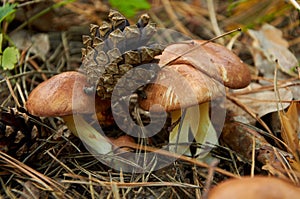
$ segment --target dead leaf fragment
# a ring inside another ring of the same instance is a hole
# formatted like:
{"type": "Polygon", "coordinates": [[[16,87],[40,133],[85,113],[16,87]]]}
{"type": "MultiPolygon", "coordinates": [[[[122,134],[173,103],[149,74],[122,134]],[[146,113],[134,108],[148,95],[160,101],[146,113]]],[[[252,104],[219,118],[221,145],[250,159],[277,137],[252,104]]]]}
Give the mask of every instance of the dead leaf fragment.
{"type": "Polygon", "coordinates": [[[252,48],[253,46],[252,52],[254,59],[255,64],[257,68],[268,73],[271,71],[271,74],[264,74],[266,76],[273,76],[273,72],[276,66],[275,60],[278,60],[278,64],[281,71],[291,76],[297,77],[296,73],[295,68],[298,64],[297,58],[295,56],[288,48],[288,42],[282,38],[282,31],[268,24],[264,24],[261,29],[257,31],[249,29],[248,33],[253,39],[252,48]]]}
{"type": "Polygon", "coordinates": [[[281,122],[282,130],[281,134],[284,141],[290,148],[298,163],[299,164],[300,164],[300,160],[298,155],[300,150],[299,140],[298,135],[299,131],[299,123],[298,117],[297,103],[296,102],[292,102],[287,112],[285,113],[282,111],[279,112],[281,122]]]}
{"type": "Polygon", "coordinates": [[[290,104],[285,102],[290,101],[293,99],[293,95],[291,90],[287,88],[280,88],[278,89],[278,93],[282,102],[278,102],[278,100],[276,97],[276,93],[272,90],[259,90],[263,87],[262,86],[256,83],[251,83],[248,87],[244,89],[241,89],[237,92],[245,91],[249,91],[249,93],[241,95],[238,95],[239,100],[248,107],[252,109],[259,117],[261,117],[269,113],[276,112],[279,110],[283,110],[289,106],[289,105],[290,104]]]}

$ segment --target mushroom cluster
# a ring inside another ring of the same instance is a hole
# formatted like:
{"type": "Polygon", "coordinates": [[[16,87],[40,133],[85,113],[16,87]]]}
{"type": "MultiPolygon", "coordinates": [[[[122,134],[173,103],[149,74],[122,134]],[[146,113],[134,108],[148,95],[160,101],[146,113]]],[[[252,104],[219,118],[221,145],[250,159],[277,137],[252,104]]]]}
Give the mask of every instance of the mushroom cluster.
{"type": "MultiPolygon", "coordinates": [[[[158,58],[161,69],[154,83],[148,85],[145,89],[145,93],[148,98],[138,100],[139,106],[148,112],[152,106],[152,111],[162,111],[162,109],[155,110],[152,105],[159,104],[165,111],[170,113],[174,124],[169,139],[169,143],[175,143],[176,148],[170,150],[185,154],[190,154],[185,147],[177,146],[179,140],[189,142],[193,141],[188,138],[187,134],[192,133],[197,143],[208,142],[214,142],[218,139],[209,115],[209,101],[215,97],[224,96],[223,84],[230,88],[241,88],[247,86],[250,81],[250,75],[246,65],[234,54],[229,50],[222,46],[211,42],[202,45],[203,41],[188,41],[184,43],[173,44],[167,47],[158,58]],[[184,53],[194,48],[196,48],[185,55],[184,53]],[[183,110],[185,110],[185,116],[183,117],[183,110]],[[182,122],[176,122],[181,118],[182,122]]],[[[96,112],[100,121],[104,124],[113,124],[111,116],[105,114],[110,107],[110,101],[100,99],[96,96],[87,95],[83,90],[88,84],[86,76],[77,72],[66,72],[55,76],[37,86],[30,95],[26,104],[27,110],[33,115],[50,117],[59,116],[63,117],[72,132],[77,135],[78,131],[82,131],[80,138],[92,148],[102,154],[110,151],[112,147],[103,136],[95,131],[80,115],[96,112]],[[74,116],[76,122],[81,124],[74,126],[74,116]],[[103,142],[100,146],[97,142],[103,142]]],[[[201,151],[195,151],[197,155],[201,151]]],[[[207,153],[203,152],[203,156],[207,153]]]]}
{"type": "MultiPolygon", "coordinates": [[[[195,40],[180,42],[169,45],[162,51],[159,44],[148,43],[155,32],[155,26],[151,23],[148,15],[142,15],[135,25],[130,25],[127,19],[120,13],[112,10],[108,17],[109,23],[104,22],[101,26],[91,25],[90,30],[90,35],[83,37],[85,47],[83,51],[83,66],[79,72],[65,72],[55,76],[37,86],[29,95],[26,105],[27,111],[33,115],[47,117],[63,117],[70,130],[92,149],[100,154],[110,153],[113,148],[112,144],[109,140],[114,141],[114,138],[107,138],[100,127],[108,125],[116,125],[128,135],[134,135],[129,132],[132,128],[129,123],[131,115],[124,115],[131,109],[125,106],[113,109],[121,104],[121,99],[132,99],[125,95],[124,90],[134,87],[137,92],[143,91],[135,103],[135,110],[139,110],[138,114],[149,115],[150,121],[138,123],[143,132],[144,126],[155,126],[151,131],[160,132],[158,128],[166,128],[167,122],[159,126],[160,122],[154,123],[153,115],[159,115],[157,122],[165,115],[171,116],[172,124],[166,129],[169,134],[168,143],[172,144],[168,149],[177,153],[195,156],[202,158],[209,152],[197,148],[193,153],[187,148],[193,143],[218,143],[217,133],[222,129],[216,130],[210,119],[210,112],[215,114],[224,119],[225,114],[211,109],[209,102],[216,98],[225,98],[225,87],[232,88],[242,88],[250,84],[250,74],[246,65],[233,53],[225,47],[209,41],[195,40]],[[124,77],[141,64],[149,64],[149,68],[139,73],[132,73],[124,82],[124,77]],[[86,119],[86,115],[95,115],[100,125],[96,130],[86,119]],[[112,98],[112,94],[118,91],[116,103],[112,98]],[[117,83],[122,84],[119,90],[115,88],[117,83]],[[117,115],[121,118],[121,124],[117,123],[117,115]],[[141,82],[148,84],[135,88],[141,82]],[[115,114],[114,110],[119,110],[118,114],[115,114]]],[[[153,136],[154,132],[147,134],[153,136]]]]}

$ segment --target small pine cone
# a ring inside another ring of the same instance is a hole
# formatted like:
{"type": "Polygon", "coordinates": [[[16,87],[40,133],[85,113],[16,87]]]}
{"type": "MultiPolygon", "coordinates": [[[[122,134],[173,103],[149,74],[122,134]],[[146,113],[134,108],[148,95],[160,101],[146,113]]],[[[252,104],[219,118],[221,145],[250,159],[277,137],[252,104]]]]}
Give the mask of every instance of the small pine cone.
{"type": "Polygon", "coordinates": [[[0,110],[0,150],[12,155],[20,157],[20,156],[27,155],[31,150],[33,146],[37,143],[36,140],[39,136],[38,130],[36,126],[28,120],[28,116],[24,113],[22,113],[17,110],[13,108],[5,108],[1,107],[0,110]]]}
{"type": "MultiPolygon", "coordinates": [[[[135,25],[130,25],[127,19],[117,11],[111,10],[108,16],[109,22],[105,22],[100,26],[94,24],[90,25],[90,36],[83,36],[83,43],[87,48],[82,49],[83,61],[82,68],[82,72],[86,74],[89,82],[93,87],[84,89],[88,93],[96,91],[97,95],[104,99],[110,99],[115,86],[119,79],[127,72],[133,68],[142,64],[155,62],[154,57],[162,53],[163,48],[156,44],[147,44],[156,31],[155,25],[149,22],[151,18],[146,14],[142,15],[135,25]]],[[[148,77],[153,80],[156,76],[155,72],[152,77],[148,77]]],[[[139,80],[136,78],[131,79],[134,81],[139,80]]]]}

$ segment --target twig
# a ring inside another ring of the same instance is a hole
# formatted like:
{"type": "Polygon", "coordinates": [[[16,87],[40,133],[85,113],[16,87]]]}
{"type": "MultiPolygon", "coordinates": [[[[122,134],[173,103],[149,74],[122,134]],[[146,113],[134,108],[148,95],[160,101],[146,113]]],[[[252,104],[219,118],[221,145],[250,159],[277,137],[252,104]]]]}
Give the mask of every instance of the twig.
{"type": "Polygon", "coordinates": [[[261,118],[260,119],[256,113],[255,115],[255,112],[250,108],[246,106],[237,98],[228,94],[225,96],[235,104],[240,107],[244,110],[251,116],[257,120],[268,132],[271,135],[273,135],[273,133],[270,129],[261,118]]]}
{"type": "Polygon", "coordinates": [[[67,183],[82,184],[86,184],[88,185],[90,183],[89,180],[93,182],[90,182],[94,185],[99,185],[104,186],[110,189],[112,184],[118,185],[116,186],[120,188],[137,187],[146,187],[151,186],[155,187],[164,186],[186,187],[187,188],[199,188],[198,186],[190,184],[185,183],[163,182],[130,182],[126,183],[122,182],[102,181],[98,179],[92,177],[89,179],[85,179],[87,178],[79,175],[69,174],[67,173],[63,175],[66,177],[70,177],[79,179],[79,181],[69,180],[62,180],[62,183],[67,183]]]}
{"type": "MultiPolygon", "coordinates": [[[[171,151],[168,151],[160,149],[159,150],[156,148],[148,146],[144,146],[144,148],[143,149],[149,152],[152,152],[169,157],[170,157],[182,160],[190,163],[200,167],[207,168],[209,169],[210,167],[209,165],[194,158],[192,158],[182,155],[170,152],[171,151]]],[[[224,170],[220,168],[215,168],[215,171],[226,176],[236,178],[240,178],[240,177],[230,172],[224,170]]],[[[128,143],[128,147],[130,147],[134,149],[140,149],[140,146],[137,144],[132,143],[128,143]]]]}
{"type": "Polygon", "coordinates": [[[227,49],[232,50],[233,45],[234,43],[237,39],[237,38],[241,36],[241,32],[238,33],[231,38],[229,42],[226,46],[227,49]]]}
{"type": "MultiPolygon", "coordinates": [[[[190,41],[186,42],[187,41],[180,42],[183,43],[192,44],[195,46],[191,48],[180,54],[174,58],[169,61],[165,63],[161,66],[159,67],[163,68],[173,62],[177,60],[183,56],[193,51],[198,49],[207,44],[211,42],[221,38],[225,36],[233,33],[239,31],[241,31],[241,28],[238,28],[227,32],[223,34],[210,39],[205,41],[200,44],[195,43],[194,41],[190,41]]],[[[203,70],[199,68],[197,68],[197,69],[206,74],[206,71],[203,70]]],[[[221,81],[220,79],[217,81],[221,81]]]]}
{"type": "Polygon", "coordinates": [[[26,102],[25,98],[20,85],[19,83],[16,83],[16,87],[18,91],[20,97],[22,101],[23,106],[26,102]]]}
{"type": "MultiPolygon", "coordinates": [[[[66,32],[63,32],[61,35],[61,37],[64,51],[63,49],[63,51],[66,58],[67,66],[68,68],[70,65],[70,54],[68,42],[66,32]]],[[[59,72],[61,71],[63,66],[62,66],[56,71],[60,71],[59,72]]],[[[68,70],[70,70],[69,67],[68,70]]]]}
{"type": "Polygon", "coordinates": [[[60,184],[52,179],[42,174],[19,161],[13,158],[1,151],[0,152],[0,159],[1,159],[13,166],[14,168],[19,170],[33,179],[47,190],[50,191],[52,191],[52,194],[56,195],[57,198],[56,190],[61,196],[65,195],[65,192],[63,191],[64,187],[60,184]]]}
{"type": "Polygon", "coordinates": [[[216,160],[212,162],[211,165],[210,169],[208,170],[208,174],[207,176],[205,185],[203,193],[203,199],[207,199],[208,195],[208,191],[210,190],[210,187],[212,183],[214,172],[216,167],[219,162],[219,161],[216,160]]]}
{"type": "Polygon", "coordinates": [[[292,5],[298,10],[300,10],[300,6],[296,0],[289,0],[292,5]]]}
{"type": "Polygon", "coordinates": [[[256,153],[255,155],[256,145],[256,140],[254,136],[252,134],[252,152],[251,157],[252,155],[251,159],[252,157],[251,166],[251,177],[254,177],[255,173],[254,174],[255,168],[255,159],[256,153]]]}
{"type": "MultiPolygon", "coordinates": [[[[194,184],[200,187],[199,176],[198,178],[197,167],[195,166],[192,167],[193,173],[193,180],[194,184]]],[[[202,197],[201,198],[201,193],[200,189],[195,189],[195,198],[197,199],[201,199],[202,197]]]]}
{"type": "MultiPolygon", "coordinates": [[[[265,85],[267,86],[262,86],[258,88],[256,88],[249,90],[245,90],[234,92],[235,93],[230,93],[231,96],[236,96],[248,94],[252,93],[256,93],[264,91],[274,90],[274,85],[265,85]]],[[[286,88],[288,87],[300,85],[300,82],[287,82],[287,83],[280,85],[277,86],[277,88],[286,88]]]]}
{"type": "MultiPolygon", "coordinates": [[[[40,67],[38,65],[32,58],[28,58],[27,61],[39,72],[41,72],[42,71],[40,67]]],[[[41,75],[44,81],[48,79],[46,75],[42,73],[41,74],[41,75]]]]}
{"type": "MultiPolygon", "coordinates": [[[[280,102],[282,101],[281,98],[278,88],[277,75],[279,66],[278,61],[279,60],[275,60],[276,64],[275,63],[274,76],[274,83],[273,81],[275,96],[277,99],[279,103],[276,103],[277,109],[278,110],[278,114],[279,114],[279,110],[284,110],[283,107],[282,103],[280,102]],[[279,109],[279,104],[281,105],[281,109],[279,109]]],[[[286,112],[282,111],[283,114],[286,114],[284,113],[286,112]]]]}
{"type": "MultiPolygon", "coordinates": [[[[207,3],[209,14],[210,19],[215,35],[221,35],[222,33],[218,25],[218,23],[216,17],[214,6],[214,1],[212,0],[207,0],[207,3]]],[[[224,43],[225,43],[223,38],[221,38],[220,41],[220,43],[224,45],[224,43]]]]}
{"type": "Polygon", "coordinates": [[[20,109],[21,106],[18,100],[18,99],[15,94],[11,84],[9,80],[7,79],[9,78],[5,78],[5,80],[9,89],[10,93],[12,96],[18,108],[19,107],[20,109]]]}
{"type": "Polygon", "coordinates": [[[286,157],[281,154],[275,147],[273,147],[274,153],[276,157],[280,162],[288,176],[291,181],[293,181],[294,184],[298,184],[299,182],[299,181],[295,173],[291,167],[289,163],[286,159],[286,157]],[[287,168],[288,167],[290,168],[287,168]]]}
{"type": "Polygon", "coordinates": [[[174,23],[175,27],[180,31],[186,35],[187,35],[192,38],[194,37],[193,35],[178,19],[172,8],[171,4],[170,4],[169,0],[163,0],[161,1],[164,6],[166,11],[170,18],[174,23]]]}
{"type": "Polygon", "coordinates": [[[45,152],[45,153],[49,155],[52,159],[61,165],[61,167],[66,168],[64,169],[70,173],[74,174],[75,173],[71,170],[73,169],[71,169],[66,165],[58,159],[51,153],[50,154],[50,149],[45,152]]]}
{"type": "Polygon", "coordinates": [[[0,84],[6,82],[6,80],[6,79],[8,80],[14,79],[17,78],[28,75],[37,74],[53,74],[53,75],[57,74],[57,72],[51,71],[28,71],[26,72],[21,73],[14,75],[10,76],[5,79],[1,80],[0,79],[0,84]]]}

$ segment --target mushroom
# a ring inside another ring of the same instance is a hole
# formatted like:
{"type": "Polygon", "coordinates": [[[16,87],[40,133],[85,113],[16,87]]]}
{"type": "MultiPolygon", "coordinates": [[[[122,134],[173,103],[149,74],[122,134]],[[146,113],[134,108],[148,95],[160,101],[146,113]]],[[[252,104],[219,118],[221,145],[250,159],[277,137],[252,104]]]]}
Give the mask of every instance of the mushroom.
{"type": "Polygon", "coordinates": [[[195,154],[192,154],[188,149],[189,146],[178,145],[179,141],[187,143],[191,143],[194,138],[197,143],[209,142],[214,144],[218,142],[216,132],[210,120],[209,112],[210,106],[209,102],[217,97],[225,97],[225,90],[223,86],[236,89],[245,87],[250,83],[251,79],[249,70],[245,64],[233,53],[225,47],[215,43],[198,40],[190,41],[179,43],[168,46],[159,57],[159,64],[162,68],[154,82],[146,87],[145,92],[147,99],[139,99],[139,104],[142,109],[160,112],[161,108],[172,116],[172,123],[174,127],[170,134],[169,143],[176,145],[169,150],[179,153],[187,155],[197,155],[200,158],[206,157],[208,151],[197,149],[195,154]],[[189,138],[189,133],[193,133],[193,139],[189,138]],[[161,106],[153,106],[157,104],[161,106]],[[180,118],[181,122],[178,122],[180,118]]]}
{"type": "MultiPolygon", "coordinates": [[[[109,141],[92,127],[84,118],[84,115],[96,113],[98,119],[100,124],[109,125],[113,122],[109,115],[104,114],[106,110],[110,108],[110,101],[106,100],[94,99],[94,96],[86,95],[83,88],[87,85],[86,76],[80,73],[73,71],[65,72],[54,76],[38,85],[30,94],[26,103],[26,108],[29,113],[36,116],[45,117],[62,117],[70,130],[92,149],[100,154],[105,154],[110,152],[115,148],[114,144],[122,143],[122,147],[124,144],[120,140],[112,138],[109,141]],[[95,104],[96,107],[92,106],[95,104]]],[[[124,140],[124,136],[119,139],[124,140]]]]}
{"type": "Polygon", "coordinates": [[[230,179],[223,182],[219,184],[210,190],[208,194],[208,199],[251,199],[276,199],[274,198],[283,199],[298,199],[300,196],[300,188],[284,180],[278,178],[272,177],[258,176],[253,177],[243,177],[239,179],[230,179]]]}

